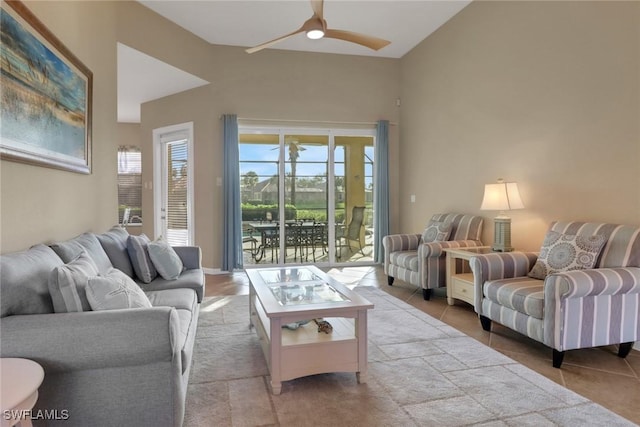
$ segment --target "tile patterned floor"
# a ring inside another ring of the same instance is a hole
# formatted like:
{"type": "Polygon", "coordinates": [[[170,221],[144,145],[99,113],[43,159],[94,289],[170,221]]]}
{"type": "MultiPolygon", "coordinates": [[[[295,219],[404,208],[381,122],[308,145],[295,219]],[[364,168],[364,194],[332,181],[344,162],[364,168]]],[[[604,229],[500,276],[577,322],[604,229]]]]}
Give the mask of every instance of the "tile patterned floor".
{"type": "MultiPolygon", "coordinates": [[[[551,364],[551,350],[545,346],[498,324],[493,323],[492,332],[483,332],[472,306],[459,301],[453,307],[447,304],[444,289],[436,290],[430,301],[423,300],[421,291],[412,285],[396,280],[393,287],[388,286],[386,277],[380,267],[349,267],[329,269],[331,275],[349,286],[374,286],[406,302],[500,352],[559,384],[603,406],[635,423],[640,425],[640,351],[633,350],[626,359],[621,359],[616,356],[617,349],[613,346],[591,349],[569,351],[565,357],[562,369],[554,369],[551,364]]],[[[249,284],[246,276],[242,271],[231,274],[209,275],[206,279],[207,286],[206,296],[249,294],[249,284]]]]}

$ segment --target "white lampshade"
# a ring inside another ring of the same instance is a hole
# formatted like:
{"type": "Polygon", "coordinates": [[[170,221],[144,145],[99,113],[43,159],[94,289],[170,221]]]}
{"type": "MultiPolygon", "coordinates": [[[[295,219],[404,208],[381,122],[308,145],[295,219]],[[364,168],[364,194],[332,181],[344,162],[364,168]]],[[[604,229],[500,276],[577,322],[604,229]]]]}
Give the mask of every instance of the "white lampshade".
{"type": "Polygon", "coordinates": [[[506,183],[498,179],[498,183],[485,185],[484,195],[481,207],[481,210],[493,210],[500,211],[500,214],[494,218],[494,243],[492,247],[494,251],[506,252],[514,250],[511,244],[511,219],[503,213],[504,211],[516,209],[523,209],[524,205],[521,199],[516,182],[506,183]]]}
{"type": "Polygon", "coordinates": [[[486,184],[485,187],[483,199],[480,210],[494,210],[501,211],[517,209],[523,209],[524,205],[521,199],[518,188],[517,183],[513,182],[500,182],[493,184],[486,184]]]}

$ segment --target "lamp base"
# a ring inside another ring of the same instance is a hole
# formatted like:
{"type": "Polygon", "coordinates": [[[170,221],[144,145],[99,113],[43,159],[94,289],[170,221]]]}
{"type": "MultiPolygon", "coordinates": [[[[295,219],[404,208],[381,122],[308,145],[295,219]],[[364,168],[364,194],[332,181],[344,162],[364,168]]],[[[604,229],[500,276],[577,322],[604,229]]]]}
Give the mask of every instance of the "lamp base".
{"type": "Polygon", "coordinates": [[[507,217],[502,216],[494,218],[494,243],[491,250],[498,252],[508,252],[513,251],[514,248],[511,245],[511,219],[507,217]]]}

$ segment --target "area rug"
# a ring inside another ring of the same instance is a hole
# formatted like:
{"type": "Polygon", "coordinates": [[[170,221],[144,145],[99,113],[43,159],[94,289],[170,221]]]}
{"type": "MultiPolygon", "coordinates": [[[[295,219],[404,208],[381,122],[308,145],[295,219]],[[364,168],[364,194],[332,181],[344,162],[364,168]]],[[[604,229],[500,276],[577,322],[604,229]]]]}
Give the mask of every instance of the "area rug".
{"type": "Polygon", "coordinates": [[[268,369],[255,331],[249,329],[248,296],[224,296],[207,298],[202,302],[186,407],[184,427],[227,426],[458,426],[472,425],[493,426],[599,426],[631,426],[635,424],[542,376],[391,295],[372,287],[357,287],[353,289],[372,302],[376,307],[369,311],[369,367],[367,384],[358,384],[354,373],[337,373],[316,375],[283,382],[281,395],[271,395],[268,369]]]}

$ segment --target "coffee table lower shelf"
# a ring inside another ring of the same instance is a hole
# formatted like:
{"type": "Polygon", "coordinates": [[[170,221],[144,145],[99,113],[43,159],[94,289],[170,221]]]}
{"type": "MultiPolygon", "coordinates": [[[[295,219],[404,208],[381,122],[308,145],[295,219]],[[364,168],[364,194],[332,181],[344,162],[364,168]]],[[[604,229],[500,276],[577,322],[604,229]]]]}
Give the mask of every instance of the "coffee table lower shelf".
{"type": "MultiPolygon", "coordinates": [[[[367,371],[366,309],[354,310],[339,315],[351,317],[322,317],[333,326],[332,334],[319,333],[316,324],[312,321],[294,330],[282,328],[283,324],[306,319],[279,317],[268,318],[257,297],[254,293],[250,298],[250,308],[251,324],[256,330],[271,376],[271,386],[273,394],[280,395],[283,381],[316,374],[335,372],[355,372],[359,383],[366,383],[367,371]]],[[[321,317],[322,312],[316,317],[321,317]]]]}

